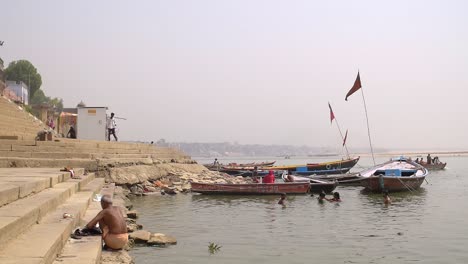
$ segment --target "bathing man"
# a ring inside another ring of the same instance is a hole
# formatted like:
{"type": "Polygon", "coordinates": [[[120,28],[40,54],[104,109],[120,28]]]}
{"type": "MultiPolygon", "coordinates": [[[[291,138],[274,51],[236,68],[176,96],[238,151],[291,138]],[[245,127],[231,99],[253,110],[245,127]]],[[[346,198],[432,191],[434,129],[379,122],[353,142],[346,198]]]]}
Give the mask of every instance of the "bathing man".
{"type": "Polygon", "coordinates": [[[121,249],[127,244],[128,240],[127,228],[126,223],[121,211],[118,207],[112,205],[112,200],[108,195],[104,195],[101,199],[101,206],[103,210],[97,214],[97,216],[86,225],[86,228],[93,229],[98,222],[103,233],[102,236],[106,246],[111,249],[121,249]]]}

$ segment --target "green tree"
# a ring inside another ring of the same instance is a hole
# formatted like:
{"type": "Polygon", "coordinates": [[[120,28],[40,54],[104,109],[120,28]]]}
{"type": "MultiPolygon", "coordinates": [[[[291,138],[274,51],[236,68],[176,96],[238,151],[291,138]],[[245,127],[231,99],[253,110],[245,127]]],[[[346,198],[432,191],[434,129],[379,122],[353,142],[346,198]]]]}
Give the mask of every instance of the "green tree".
{"type": "Polygon", "coordinates": [[[30,90],[30,94],[33,95],[39,90],[42,84],[42,79],[40,74],[38,73],[36,68],[29,61],[25,60],[17,60],[19,61],[14,61],[9,64],[5,71],[6,80],[17,81],[21,81],[28,85],[30,90]]]}
{"type": "Polygon", "coordinates": [[[32,95],[31,100],[31,104],[35,105],[44,104],[48,103],[51,99],[45,95],[43,91],[39,89],[32,95]]]}

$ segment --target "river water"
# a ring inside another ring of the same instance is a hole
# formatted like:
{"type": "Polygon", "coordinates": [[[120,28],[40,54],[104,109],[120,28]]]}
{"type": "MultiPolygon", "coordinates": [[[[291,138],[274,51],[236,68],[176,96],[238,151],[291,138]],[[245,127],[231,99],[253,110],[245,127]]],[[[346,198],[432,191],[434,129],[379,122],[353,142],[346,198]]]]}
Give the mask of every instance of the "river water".
{"type": "MultiPolygon", "coordinates": [[[[415,192],[391,193],[393,204],[385,206],[381,195],[362,193],[362,187],[339,187],[335,190],[340,192],[343,202],[319,204],[315,198],[308,195],[288,196],[286,208],[276,204],[279,198],[275,196],[214,196],[191,194],[181,194],[174,196],[146,196],[133,199],[135,209],[140,212],[139,223],[143,224],[145,230],[176,236],[179,244],[165,248],[153,247],[137,247],[131,252],[137,264],[150,263],[327,263],[468,263],[468,157],[442,157],[442,161],[448,161],[447,170],[430,173],[421,189],[415,192]],[[222,247],[217,253],[210,254],[208,246],[211,241],[222,247]]],[[[259,161],[280,159],[276,164],[295,164],[333,160],[337,157],[317,158],[307,158],[293,157],[287,160],[272,157],[254,158],[259,161]]],[[[370,158],[362,158],[353,171],[357,171],[372,164],[370,158]]],[[[201,163],[207,163],[213,160],[196,159],[201,163]]],[[[383,162],[389,158],[378,158],[377,163],[383,162]]],[[[219,160],[225,163],[241,159],[219,160]]]]}

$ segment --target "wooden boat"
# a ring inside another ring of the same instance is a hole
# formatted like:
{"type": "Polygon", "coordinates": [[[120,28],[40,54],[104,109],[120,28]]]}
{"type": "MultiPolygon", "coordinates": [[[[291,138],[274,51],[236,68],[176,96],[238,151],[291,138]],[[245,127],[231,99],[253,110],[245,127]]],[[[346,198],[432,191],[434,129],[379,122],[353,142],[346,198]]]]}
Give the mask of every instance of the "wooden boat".
{"type": "Polygon", "coordinates": [[[420,165],[424,167],[429,170],[441,170],[445,169],[447,163],[438,162],[429,164],[423,161],[419,161],[421,162],[416,162],[420,165]]]}
{"type": "Polygon", "coordinates": [[[422,163],[424,164],[418,163],[427,169],[430,170],[441,170],[445,169],[447,163],[443,163],[439,162],[441,163],[432,164],[422,163]]]}
{"type": "Polygon", "coordinates": [[[195,192],[205,194],[221,194],[244,195],[268,195],[285,193],[288,194],[304,194],[308,193],[310,186],[309,182],[289,183],[277,183],[265,184],[261,183],[243,184],[217,184],[201,183],[191,182],[192,192],[195,192]]]}
{"type": "Polygon", "coordinates": [[[263,162],[255,163],[257,162],[241,164],[234,163],[230,163],[226,165],[221,164],[217,165],[212,164],[214,163],[208,164],[204,164],[204,166],[210,170],[217,171],[225,172],[225,170],[231,170],[236,171],[234,170],[241,171],[245,171],[254,170],[255,167],[260,168],[260,167],[267,168],[273,166],[276,161],[271,161],[273,162],[265,161],[267,162],[263,162]]]}
{"type": "MultiPolygon", "coordinates": [[[[253,173],[254,169],[246,169],[240,168],[242,169],[236,168],[223,167],[218,171],[234,176],[242,176],[246,177],[253,176],[253,173]]],[[[268,174],[268,170],[257,170],[257,176],[261,176],[259,177],[265,176],[268,174]]]]}
{"type": "Polygon", "coordinates": [[[296,175],[306,175],[306,176],[315,174],[316,175],[342,174],[346,173],[358,162],[360,157],[355,158],[328,162],[320,163],[309,163],[305,165],[294,165],[278,166],[274,166],[267,168],[270,170],[285,170],[290,172],[296,175]]]}
{"type": "Polygon", "coordinates": [[[314,193],[319,193],[323,191],[326,193],[331,193],[338,186],[338,182],[334,181],[326,181],[313,179],[309,177],[305,177],[290,175],[284,174],[283,173],[282,178],[285,182],[291,182],[291,178],[293,183],[294,182],[303,182],[310,183],[310,187],[309,192],[314,193]]]}
{"type": "Polygon", "coordinates": [[[368,190],[375,192],[380,192],[386,190],[391,192],[398,191],[405,191],[409,190],[412,191],[419,188],[428,174],[428,170],[420,165],[403,157],[398,157],[400,158],[393,159],[387,162],[373,167],[364,171],[360,172],[360,176],[362,177],[361,184],[368,190]]]}
{"type": "Polygon", "coordinates": [[[256,167],[254,166],[261,167],[268,167],[273,166],[276,161],[271,161],[273,162],[267,161],[263,162],[258,162],[246,163],[242,164],[230,163],[228,166],[248,167],[256,167]]]}
{"type": "Polygon", "coordinates": [[[310,178],[312,179],[328,181],[336,181],[341,186],[361,186],[361,181],[362,177],[360,177],[358,173],[344,173],[346,174],[328,175],[311,175],[310,178]]]}

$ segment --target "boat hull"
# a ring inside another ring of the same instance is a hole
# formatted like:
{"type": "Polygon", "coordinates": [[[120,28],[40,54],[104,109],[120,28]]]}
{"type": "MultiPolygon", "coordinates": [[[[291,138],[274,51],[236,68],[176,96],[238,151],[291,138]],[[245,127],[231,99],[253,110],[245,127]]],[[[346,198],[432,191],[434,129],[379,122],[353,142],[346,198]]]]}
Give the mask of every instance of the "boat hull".
{"type": "MultiPolygon", "coordinates": [[[[331,193],[338,186],[338,182],[334,181],[327,181],[312,179],[308,177],[306,177],[296,176],[292,175],[292,182],[299,183],[297,182],[306,183],[310,183],[310,187],[309,192],[314,193],[321,193],[319,192],[331,193]]],[[[283,173],[282,178],[285,182],[289,182],[291,176],[284,174],[283,173]]]]}
{"type": "Polygon", "coordinates": [[[347,173],[350,169],[356,165],[360,158],[358,157],[353,159],[334,161],[330,162],[318,163],[315,164],[309,163],[305,165],[296,165],[278,166],[274,166],[267,169],[274,170],[286,170],[296,175],[306,176],[313,175],[327,175],[342,174],[347,173]]]}
{"type": "Polygon", "coordinates": [[[441,170],[445,169],[447,163],[439,163],[437,164],[420,164],[424,167],[429,170],[441,170]]]}
{"type": "Polygon", "coordinates": [[[337,181],[340,186],[361,186],[361,182],[362,178],[356,173],[349,173],[351,174],[346,173],[348,174],[335,175],[325,176],[327,175],[322,175],[312,176],[311,178],[313,179],[329,181],[337,181]]]}
{"type": "Polygon", "coordinates": [[[422,184],[424,182],[425,176],[415,177],[382,177],[374,176],[372,177],[368,177],[361,180],[361,185],[370,191],[375,192],[381,192],[385,190],[392,192],[413,190],[418,189],[422,184]]]}
{"type": "Polygon", "coordinates": [[[309,192],[314,193],[319,193],[323,191],[323,192],[328,193],[332,193],[338,185],[338,183],[336,182],[318,183],[311,182],[310,184],[310,188],[309,192]]]}
{"type": "Polygon", "coordinates": [[[216,194],[223,195],[221,194],[240,195],[269,195],[286,193],[287,194],[304,194],[308,193],[310,187],[310,183],[280,183],[264,184],[260,183],[248,184],[217,184],[199,183],[191,182],[192,192],[195,192],[205,194],[216,194]]]}

